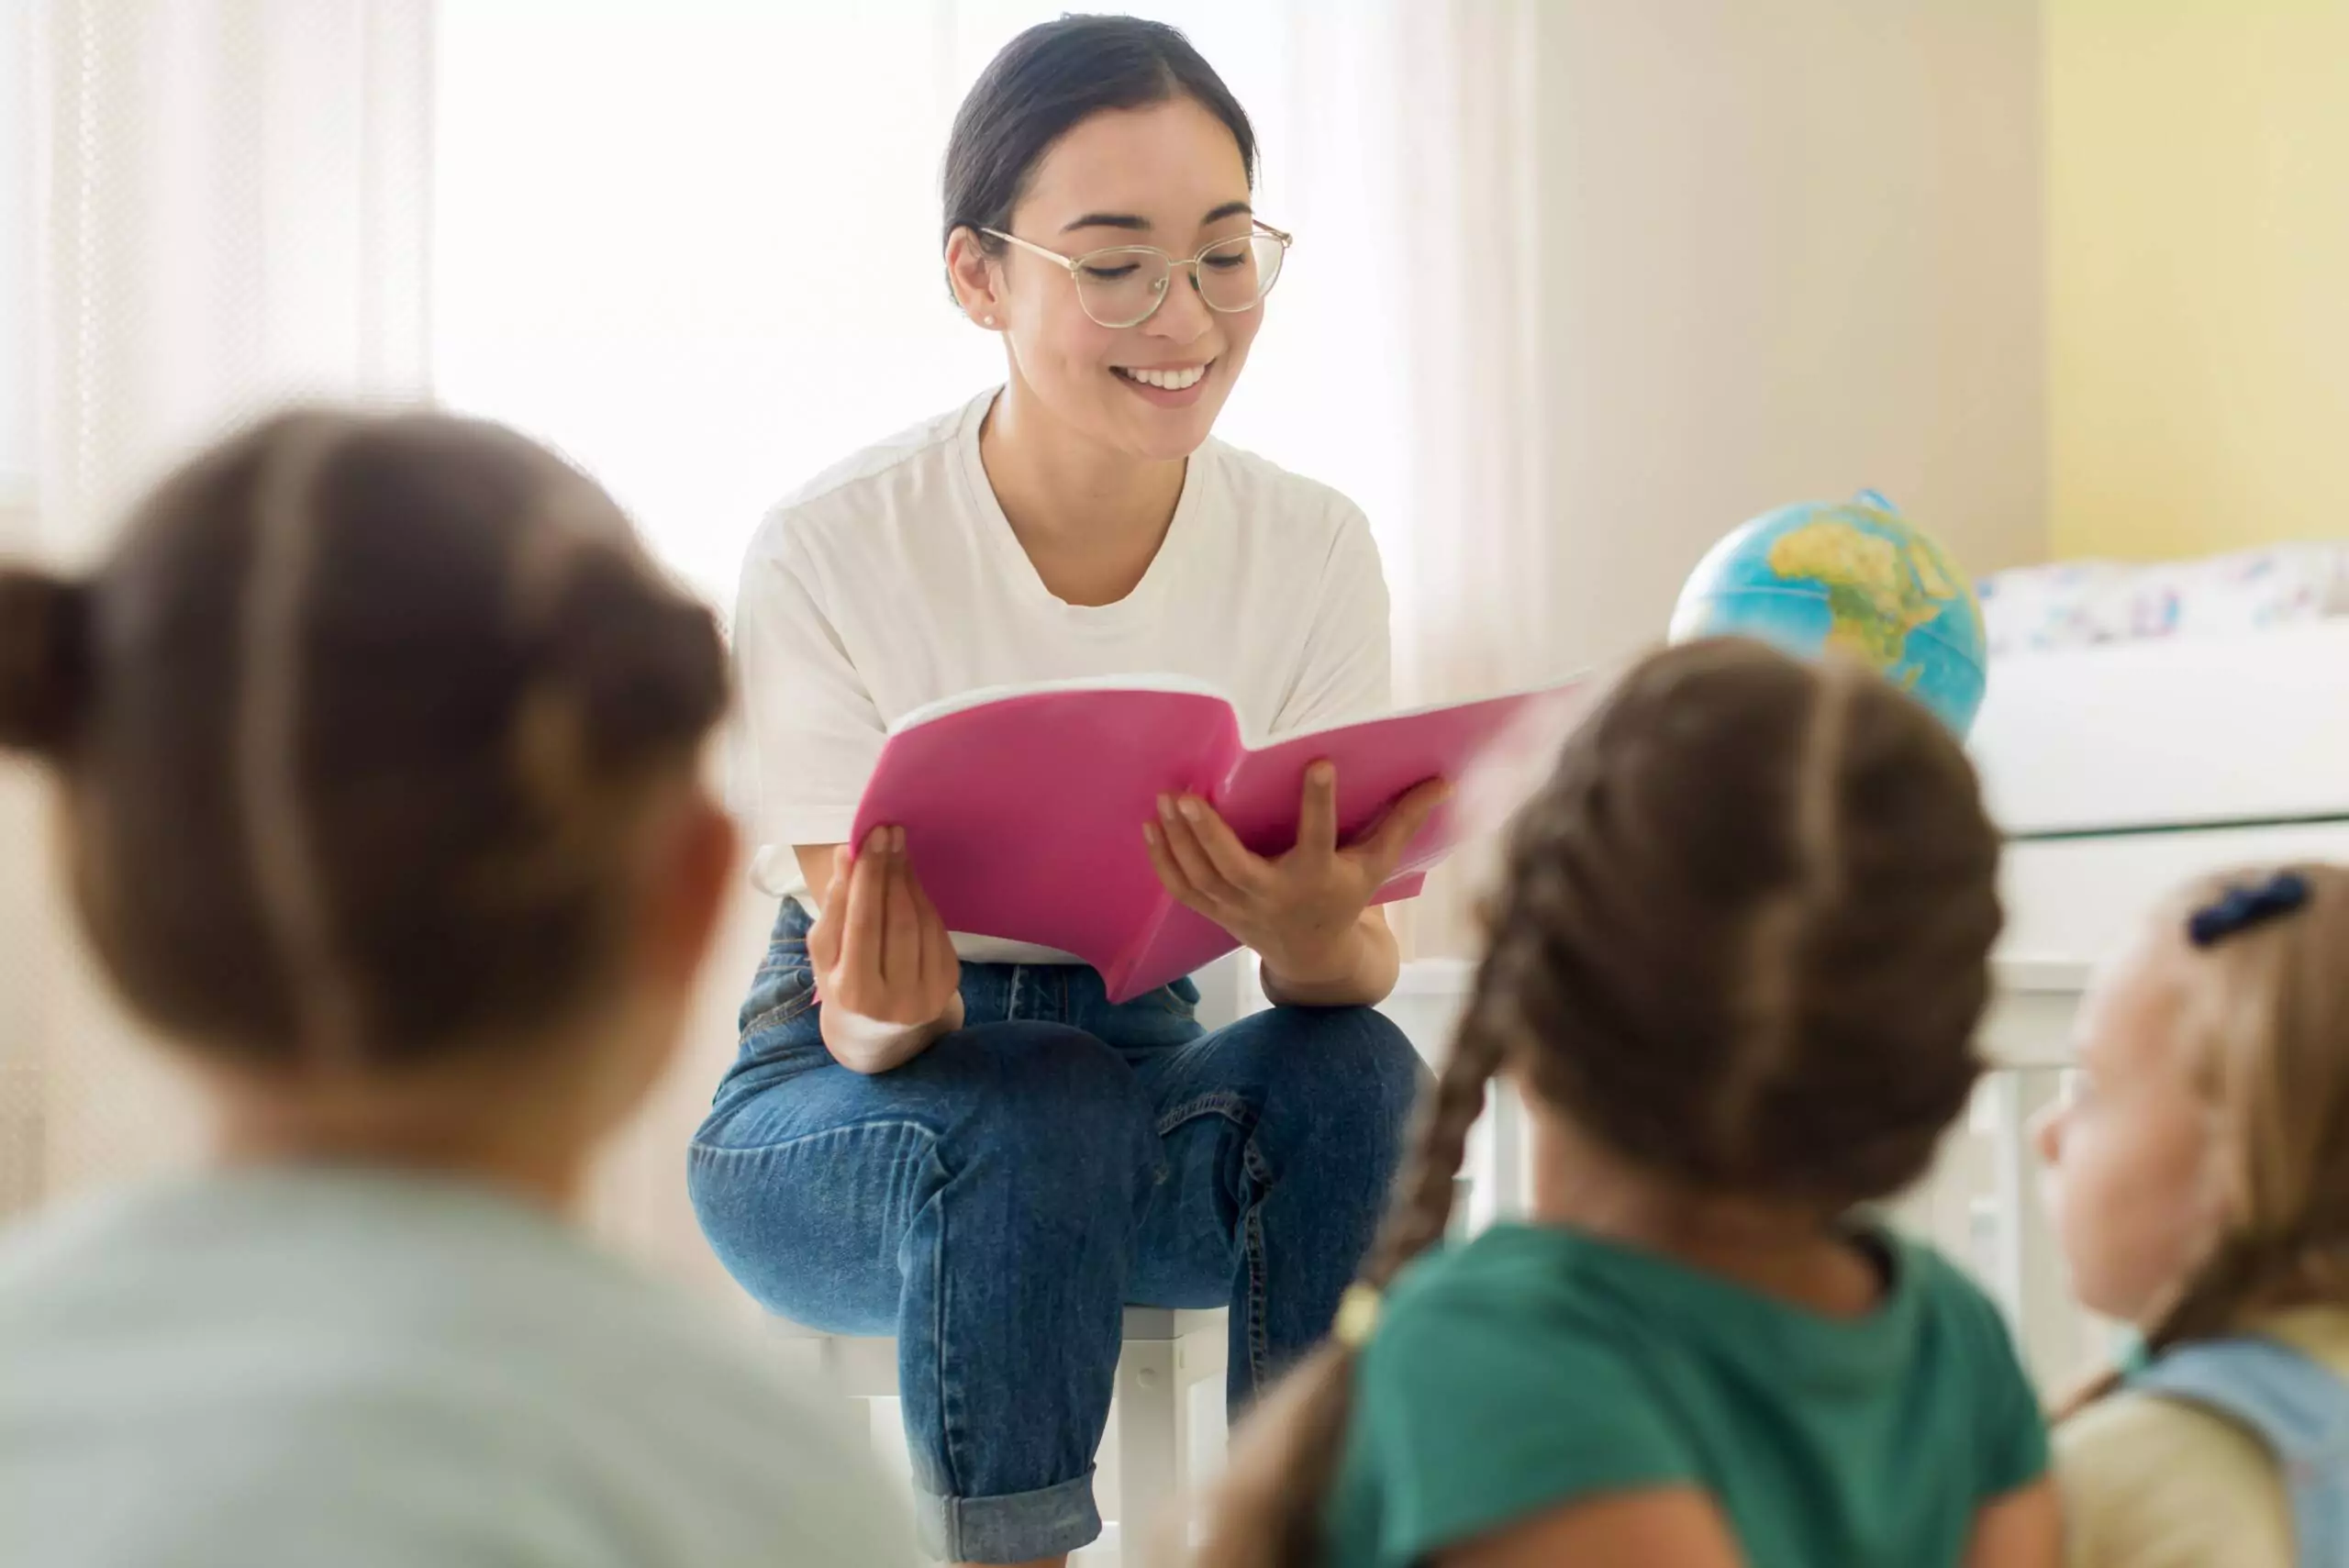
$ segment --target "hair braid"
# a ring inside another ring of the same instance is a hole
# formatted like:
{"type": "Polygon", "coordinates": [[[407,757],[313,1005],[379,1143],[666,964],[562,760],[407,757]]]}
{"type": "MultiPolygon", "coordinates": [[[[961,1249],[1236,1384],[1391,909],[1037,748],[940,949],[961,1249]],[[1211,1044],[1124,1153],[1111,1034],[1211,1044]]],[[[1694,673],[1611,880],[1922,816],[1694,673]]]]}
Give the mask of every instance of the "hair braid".
{"type": "MultiPolygon", "coordinates": [[[[1453,1054],[1421,1106],[1403,1175],[1361,1272],[1362,1285],[1380,1289],[1444,1235],[1467,1135],[1505,1059],[1546,1109],[1632,1167],[1693,1190],[1747,1192],[1832,1213],[1898,1190],[1925,1164],[1979,1072],[1971,1040],[1987,996],[1987,954],[1998,929],[1997,840],[1961,748],[1926,708],[1865,671],[1837,664],[1824,673],[1753,641],[1718,639],[1675,646],[1638,663],[1580,720],[1545,782],[1511,821],[1486,922],[1486,950],[1453,1054]]],[[[1316,1560],[1322,1510],[1344,1444],[1353,1352],[1338,1343],[1318,1351],[1248,1419],[1196,1562],[1217,1568],[1301,1568],[1316,1560]]]]}
{"type": "Polygon", "coordinates": [[[1390,1206],[1359,1273],[1363,1283],[1383,1288],[1416,1258],[1442,1240],[1452,1218],[1469,1133],[1484,1109],[1487,1089],[1506,1057],[1505,1035],[1491,1023],[1488,1006],[1473,1006],[1431,1091],[1420,1099],[1408,1154],[1390,1206]]]}
{"type": "MultiPolygon", "coordinates": [[[[1219,1568],[1311,1568],[1321,1560],[1321,1507],[1333,1480],[1350,1408],[1355,1349],[1333,1340],[1316,1350],[1253,1411],[1239,1435],[1205,1535],[1194,1550],[1196,1562],[1219,1568]]],[[[1486,1091],[1505,1057],[1505,1036],[1473,1005],[1432,1088],[1419,1103],[1409,1149],[1384,1220],[1358,1275],[1359,1284],[1381,1290],[1415,1259],[1441,1241],[1450,1223],[1468,1134],[1484,1106],[1486,1091]]]]}

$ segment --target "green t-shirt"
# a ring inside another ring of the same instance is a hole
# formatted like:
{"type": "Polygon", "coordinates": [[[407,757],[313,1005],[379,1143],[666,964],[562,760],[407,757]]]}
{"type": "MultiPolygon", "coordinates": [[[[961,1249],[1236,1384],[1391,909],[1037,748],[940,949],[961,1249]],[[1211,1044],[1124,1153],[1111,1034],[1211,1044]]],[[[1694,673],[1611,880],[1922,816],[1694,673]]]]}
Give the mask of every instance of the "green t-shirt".
{"type": "Polygon", "coordinates": [[[1410,1568],[1434,1553],[1586,1496],[1654,1486],[1698,1485],[1720,1504],[1753,1568],[1925,1568],[1961,1562],[1980,1507],[2040,1477],[2047,1464],[2047,1439],[2036,1399],[1997,1308],[1948,1262],[1923,1246],[1872,1232],[1867,1241],[1886,1261],[1890,1284],[1879,1307],[1860,1318],[1830,1319],[1669,1260],[1563,1229],[1505,1225],[1416,1265],[1397,1284],[1356,1370],[1353,1416],[1327,1521],[1330,1568],[1410,1568]]]}

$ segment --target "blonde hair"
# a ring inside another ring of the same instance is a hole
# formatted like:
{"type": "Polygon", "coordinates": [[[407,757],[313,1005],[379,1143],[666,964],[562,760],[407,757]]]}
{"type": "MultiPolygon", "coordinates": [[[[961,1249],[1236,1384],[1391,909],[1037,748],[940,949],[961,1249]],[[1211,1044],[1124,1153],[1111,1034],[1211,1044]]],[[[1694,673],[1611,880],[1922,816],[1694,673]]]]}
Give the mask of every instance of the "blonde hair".
{"type": "Polygon", "coordinates": [[[2214,1149],[2225,1214],[2218,1240],[2147,1334],[2149,1350],[2231,1332],[2251,1310],[2319,1303],[2349,1303],[2349,867],[2307,863],[2248,868],[2199,879],[2168,900],[2161,914],[2179,934],[2175,1027],[2217,1119],[2214,1149]],[[2188,918],[2234,888],[2283,873],[2298,876],[2309,889],[2305,904],[2197,948],[2182,935],[2188,918]]]}

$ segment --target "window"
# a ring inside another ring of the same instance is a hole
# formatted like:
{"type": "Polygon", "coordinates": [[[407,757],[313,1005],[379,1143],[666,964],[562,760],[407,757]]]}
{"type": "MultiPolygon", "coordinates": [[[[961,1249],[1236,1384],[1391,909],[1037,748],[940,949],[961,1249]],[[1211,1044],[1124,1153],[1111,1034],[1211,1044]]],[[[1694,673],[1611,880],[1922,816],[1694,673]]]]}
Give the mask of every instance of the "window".
{"type": "MultiPolygon", "coordinates": [[[[672,564],[720,604],[730,603],[740,555],[764,509],[833,462],[959,402],[1001,377],[1000,349],[951,307],[939,255],[937,172],[954,108],[986,61],[1020,28],[1065,11],[1059,0],[897,0],[859,6],[805,0],[443,0],[439,63],[434,380],[448,404],[509,421],[562,449],[610,486],[672,564]]],[[[1250,109],[1267,155],[1259,206],[1300,237],[1266,329],[1222,424],[1222,434],[1346,490],[1384,523],[1398,449],[1380,407],[1401,405],[1393,304],[1374,272],[1394,246],[1375,227],[1393,205],[1365,196],[1365,142],[1344,95],[1347,21],[1261,0],[1193,0],[1147,8],[1184,28],[1250,109]],[[1301,91],[1296,70],[1308,27],[1320,88],[1301,91]]]]}

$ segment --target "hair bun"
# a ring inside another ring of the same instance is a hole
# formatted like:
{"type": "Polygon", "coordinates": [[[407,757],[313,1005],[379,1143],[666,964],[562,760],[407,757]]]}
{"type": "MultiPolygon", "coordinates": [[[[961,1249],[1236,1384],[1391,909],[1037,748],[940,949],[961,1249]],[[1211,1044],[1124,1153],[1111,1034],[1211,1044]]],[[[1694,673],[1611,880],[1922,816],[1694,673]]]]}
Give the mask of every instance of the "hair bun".
{"type": "Polygon", "coordinates": [[[87,591],[82,584],[27,568],[0,566],[0,748],[40,753],[53,752],[72,732],[83,713],[89,674],[87,591]]]}

